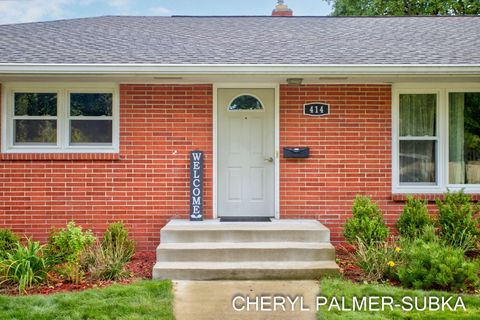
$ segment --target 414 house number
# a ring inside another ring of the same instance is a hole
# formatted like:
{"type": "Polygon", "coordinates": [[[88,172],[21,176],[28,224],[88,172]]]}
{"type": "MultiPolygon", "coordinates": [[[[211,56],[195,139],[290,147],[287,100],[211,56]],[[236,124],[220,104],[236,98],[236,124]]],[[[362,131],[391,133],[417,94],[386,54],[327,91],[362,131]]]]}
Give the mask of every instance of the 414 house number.
{"type": "Polygon", "coordinates": [[[304,104],[304,115],[315,116],[321,116],[328,115],[330,112],[330,108],[329,104],[325,103],[306,103],[308,104],[304,104]]]}

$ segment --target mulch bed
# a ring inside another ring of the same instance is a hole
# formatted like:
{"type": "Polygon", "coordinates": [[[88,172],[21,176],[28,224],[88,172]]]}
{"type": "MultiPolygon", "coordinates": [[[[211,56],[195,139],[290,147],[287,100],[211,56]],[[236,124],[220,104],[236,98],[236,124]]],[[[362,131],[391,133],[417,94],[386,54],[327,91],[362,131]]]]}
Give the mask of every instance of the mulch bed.
{"type": "MultiPolygon", "coordinates": [[[[71,292],[80,291],[93,288],[103,288],[115,283],[118,284],[127,284],[140,279],[151,279],[152,275],[152,269],[155,262],[155,253],[149,253],[137,253],[127,266],[127,269],[130,273],[129,278],[116,281],[104,281],[88,279],[79,284],[64,282],[60,279],[51,278],[48,284],[43,284],[32,288],[27,291],[27,295],[36,294],[47,295],[62,292],[71,292]]],[[[13,295],[19,295],[17,288],[4,288],[0,290],[0,294],[13,295]]]]}
{"type": "Polygon", "coordinates": [[[337,261],[336,261],[340,268],[340,273],[347,279],[353,282],[358,283],[364,283],[364,277],[362,269],[356,266],[353,261],[352,256],[355,250],[354,247],[347,244],[335,245],[336,253],[336,257],[337,261]]]}
{"type": "MultiPolygon", "coordinates": [[[[59,279],[52,279],[48,284],[40,285],[28,290],[27,294],[36,294],[47,295],[55,293],[81,291],[86,289],[107,287],[112,284],[128,284],[134,281],[142,279],[152,279],[152,269],[156,259],[154,251],[146,253],[137,253],[127,267],[131,277],[117,281],[104,281],[88,279],[79,284],[75,284],[64,282],[59,279]]],[[[362,270],[354,264],[352,256],[354,252],[354,247],[347,244],[336,245],[336,259],[343,277],[355,283],[365,283],[365,277],[362,270]]],[[[0,288],[0,294],[14,295],[18,295],[18,290],[15,288],[0,288]]],[[[389,281],[390,285],[399,286],[401,285],[394,281],[389,281]]]]}

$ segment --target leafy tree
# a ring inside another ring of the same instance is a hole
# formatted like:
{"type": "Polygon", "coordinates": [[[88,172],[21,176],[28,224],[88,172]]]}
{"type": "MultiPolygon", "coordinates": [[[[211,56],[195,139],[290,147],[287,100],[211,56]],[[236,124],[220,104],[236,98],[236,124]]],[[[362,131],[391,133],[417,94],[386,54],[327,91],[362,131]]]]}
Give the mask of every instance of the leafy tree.
{"type": "Polygon", "coordinates": [[[480,0],[323,0],[333,5],[332,16],[413,16],[422,15],[426,16],[445,15],[480,15],[480,0]]]}

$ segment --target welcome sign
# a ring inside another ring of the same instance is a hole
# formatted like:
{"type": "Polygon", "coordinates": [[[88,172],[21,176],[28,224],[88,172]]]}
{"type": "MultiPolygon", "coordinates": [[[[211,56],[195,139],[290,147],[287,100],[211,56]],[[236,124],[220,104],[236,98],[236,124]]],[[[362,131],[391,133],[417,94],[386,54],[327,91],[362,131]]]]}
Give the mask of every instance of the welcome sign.
{"type": "Polygon", "coordinates": [[[203,151],[196,150],[190,153],[190,221],[203,221],[203,179],[204,159],[204,155],[203,151]]]}

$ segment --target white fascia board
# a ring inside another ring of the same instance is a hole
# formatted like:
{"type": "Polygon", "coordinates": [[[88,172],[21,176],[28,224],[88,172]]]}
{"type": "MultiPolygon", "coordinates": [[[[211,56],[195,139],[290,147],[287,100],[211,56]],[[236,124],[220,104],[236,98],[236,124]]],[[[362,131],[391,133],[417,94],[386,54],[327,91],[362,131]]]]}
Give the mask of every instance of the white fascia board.
{"type": "Polygon", "coordinates": [[[230,64],[223,65],[217,64],[202,64],[180,65],[170,64],[166,65],[158,64],[0,64],[0,75],[29,74],[51,74],[55,75],[64,74],[113,75],[229,75],[233,74],[242,75],[417,75],[421,74],[444,75],[480,75],[480,65],[354,65],[292,65],[230,64]]]}

